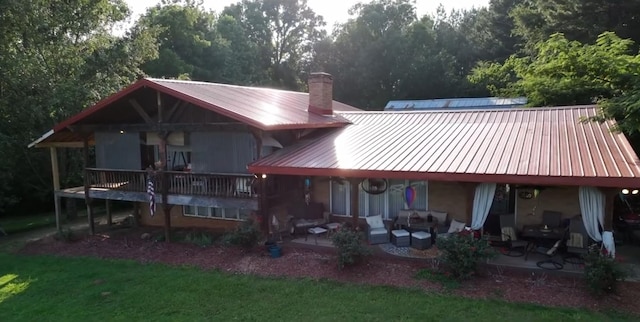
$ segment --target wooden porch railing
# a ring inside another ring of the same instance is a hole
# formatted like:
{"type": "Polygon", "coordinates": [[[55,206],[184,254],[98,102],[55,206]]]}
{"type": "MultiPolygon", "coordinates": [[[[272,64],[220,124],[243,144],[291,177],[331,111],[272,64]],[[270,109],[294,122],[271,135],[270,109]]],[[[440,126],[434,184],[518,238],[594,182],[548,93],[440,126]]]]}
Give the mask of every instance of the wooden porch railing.
{"type": "MultiPolygon", "coordinates": [[[[247,198],[252,198],[257,197],[255,190],[253,186],[254,179],[254,175],[244,174],[199,173],[167,171],[169,186],[168,194],[193,195],[216,197],[247,198]]],[[[147,180],[149,173],[143,170],[125,170],[107,169],[87,168],[87,172],[89,179],[89,183],[92,188],[100,188],[134,192],[147,192],[147,180]]],[[[162,182],[158,173],[156,173],[154,179],[155,194],[160,194],[162,191],[162,182]]]]}

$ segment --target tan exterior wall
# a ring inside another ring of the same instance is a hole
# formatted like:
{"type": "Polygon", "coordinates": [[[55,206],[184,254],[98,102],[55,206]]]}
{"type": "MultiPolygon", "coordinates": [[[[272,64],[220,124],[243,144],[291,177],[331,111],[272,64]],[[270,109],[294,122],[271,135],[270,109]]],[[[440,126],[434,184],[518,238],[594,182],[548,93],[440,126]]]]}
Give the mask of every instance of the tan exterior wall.
{"type": "Polygon", "coordinates": [[[540,191],[537,198],[527,199],[521,199],[516,191],[516,224],[520,227],[527,225],[536,225],[541,223],[542,219],[542,214],[544,210],[557,211],[563,214],[562,219],[569,218],[581,213],[579,202],[578,187],[546,187],[540,191]]]}
{"type": "MultiPolygon", "coordinates": [[[[174,205],[171,210],[171,227],[190,228],[203,228],[217,230],[231,230],[241,223],[241,221],[220,219],[192,217],[183,215],[183,206],[179,205],[174,205]]],[[[164,221],[165,219],[162,204],[158,204],[155,215],[152,218],[149,213],[149,208],[147,203],[140,203],[140,224],[146,226],[156,226],[160,227],[164,226],[164,221]]]]}
{"type": "Polygon", "coordinates": [[[455,182],[450,182],[428,181],[428,204],[429,210],[448,212],[448,219],[455,219],[461,222],[467,222],[465,189],[462,184],[455,182]]]}
{"type": "Polygon", "coordinates": [[[330,211],[329,207],[330,205],[330,179],[327,177],[315,177],[312,182],[312,201],[317,202],[323,203],[326,211],[330,211]]]}

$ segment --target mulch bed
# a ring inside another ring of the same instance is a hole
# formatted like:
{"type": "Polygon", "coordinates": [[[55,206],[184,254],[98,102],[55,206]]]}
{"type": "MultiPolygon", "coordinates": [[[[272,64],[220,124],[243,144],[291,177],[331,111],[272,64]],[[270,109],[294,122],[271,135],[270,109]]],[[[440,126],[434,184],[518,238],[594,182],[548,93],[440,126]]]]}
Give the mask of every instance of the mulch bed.
{"type": "Polygon", "coordinates": [[[27,244],[19,253],[26,254],[50,254],[62,256],[88,256],[100,258],[130,259],[145,263],[156,262],[174,265],[190,265],[206,269],[216,269],[231,273],[252,274],[262,276],[279,276],[297,278],[327,279],[347,283],[415,288],[430,292],[445,292],[471,298],[499,299],[511,302],[532,303],[546,306],[587,308],[593,310],[609,310],[622,311],[640,315],[640,306],[636,303],[640,295],[640,284],[626,281],[620,285],[618,294],[599,299],[589,295],[579,274],[566,276],[541,272],[530,272],[486,267],[480,275],[473,279],[462,283],[458,289],[447,290],[437,282],[414,278],[420,269],[433,269],[432,261],[395,257],[382,252],[355,267],[338,270],[335,249],[315,249],[286,242],[283,246],[283,252],[281,258],[271,258],[264,248],[249,250],[215,245],[203,248],[191,244],[158,242],[140,239],[144,232],[158,233],[158,230],[140,229],[113,231],[105,234],[84,237],[75,242],[67,243],[48,238],[27,244]]]}

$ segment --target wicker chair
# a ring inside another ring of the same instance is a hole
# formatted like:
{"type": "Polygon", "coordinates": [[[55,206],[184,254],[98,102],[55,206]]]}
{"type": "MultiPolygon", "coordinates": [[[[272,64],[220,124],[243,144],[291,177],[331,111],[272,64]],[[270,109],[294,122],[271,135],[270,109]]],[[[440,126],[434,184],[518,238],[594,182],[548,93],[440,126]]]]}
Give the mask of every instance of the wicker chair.
{"type": "Polygon", "coordinates": [[[373,216],[366,217],[366,221],[368,225],[367,236],[369,244],[380,244],[389,242],[389,230],[385,225],[381,215],[373,216]]]}
{"type": "Polygon", "coordinates": [[[515,216],[516,215],[512,214],[507,215],[500,215],[501,238],[504,243],[505,241],[506,246],[502,253],[507,256],[514,257],[519,257],[525,255],[529,243],[526,241],[518,239],[515,227],[515,216]]]}

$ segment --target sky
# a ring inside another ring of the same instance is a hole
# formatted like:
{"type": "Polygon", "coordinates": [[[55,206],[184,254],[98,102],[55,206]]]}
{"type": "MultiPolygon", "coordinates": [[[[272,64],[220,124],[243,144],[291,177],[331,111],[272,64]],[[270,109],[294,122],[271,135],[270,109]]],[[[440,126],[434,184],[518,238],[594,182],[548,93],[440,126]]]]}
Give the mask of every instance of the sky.
{"type": "MultiPolygon", "coordinates": [[[[370,0],[308,0],[308,5],[317,14],[322,15],[327,24],[328,30],[332,30],[335,23],[341,23],[347,21],[349,18],[348,10],[354,5],[360,2],[370,2],[370,0]]],[[[490,0],[416,0],[416,9],[419,17],[428,14],[433,14],[442,2],[447,12],[453,9],[470,9],[473,7],[479,8],[488,5],[490,0]]],[[[125,0],[133,12],[132,17],[134,21],[151,6],[153,6],[160,2],[159,0],[125,0]]],[[[241,0],[204,0],[204,7],[213,11],[219,12],[228,5],[239,2],[241,0]]]]}

